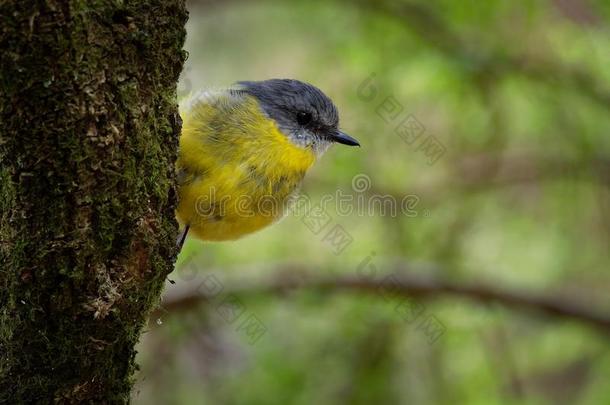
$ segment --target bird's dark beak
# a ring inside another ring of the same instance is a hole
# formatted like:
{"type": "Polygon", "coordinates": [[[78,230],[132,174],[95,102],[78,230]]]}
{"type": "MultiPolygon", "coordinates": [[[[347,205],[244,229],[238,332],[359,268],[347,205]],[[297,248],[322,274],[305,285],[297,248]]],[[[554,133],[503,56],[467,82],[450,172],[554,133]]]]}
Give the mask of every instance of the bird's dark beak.
{"type": "Polygon", "coordinates": [[[350,146],[360,146],[359,142],[355,139],[347,134],[341,131],[337,131],[332,137],[331,140],[334,142],[350,146]]]}

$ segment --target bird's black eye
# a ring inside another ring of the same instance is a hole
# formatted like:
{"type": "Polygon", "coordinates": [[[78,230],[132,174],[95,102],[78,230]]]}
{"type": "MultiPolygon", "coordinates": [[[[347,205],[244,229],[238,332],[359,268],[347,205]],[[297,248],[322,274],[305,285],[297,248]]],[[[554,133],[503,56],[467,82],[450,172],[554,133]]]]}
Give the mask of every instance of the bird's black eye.
{"type": "Polygon", "coordinates": [[[303,126],[308,124],[311,122],[312,118],[312,114],[308,112],[301,111],[299,112],[298,112],[296,117],[297,121],[298,124],[303,126]]]}

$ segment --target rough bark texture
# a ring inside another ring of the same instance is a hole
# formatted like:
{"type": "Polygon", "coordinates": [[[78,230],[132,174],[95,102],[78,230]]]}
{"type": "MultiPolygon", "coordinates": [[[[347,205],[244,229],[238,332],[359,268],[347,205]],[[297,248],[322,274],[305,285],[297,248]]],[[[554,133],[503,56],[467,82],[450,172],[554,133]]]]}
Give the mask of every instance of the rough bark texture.
{"type": "Polygon", "coordinates": [[[176,197],[173,171],[180,125],[176,102],[176,83],[186,55],[182,50],[187,14],[183,0],[37,0],[0,0],[0,403],[128,403],[135,365],[135,346],[148,313],[158,302],[164,279],[174,266],[177,225],[174,219],[176,197]]]}

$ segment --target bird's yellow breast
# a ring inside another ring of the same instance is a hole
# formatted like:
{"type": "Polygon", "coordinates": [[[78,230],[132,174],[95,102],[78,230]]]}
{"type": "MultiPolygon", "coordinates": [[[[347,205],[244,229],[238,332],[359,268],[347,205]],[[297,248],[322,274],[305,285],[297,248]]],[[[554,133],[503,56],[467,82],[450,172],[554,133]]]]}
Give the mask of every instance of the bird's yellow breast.
{"type": "Polygon", "coordinates": [[[307,171],[315,161],[315,153],[309,148],[300,147],[292,143],[280,130],[275,123],[262,112],[256,100],[248,96],[238,96],[228,93],[217,93],[192,101],[182,114],[183,126],[177,165],[179,180],[179,202],[177,217],[181,223],[190,226],[190,230],[196,237],[206,240],[221,240],[234,239],[263,228],[283,216],[287,199],[296,189],[307,171]]]}

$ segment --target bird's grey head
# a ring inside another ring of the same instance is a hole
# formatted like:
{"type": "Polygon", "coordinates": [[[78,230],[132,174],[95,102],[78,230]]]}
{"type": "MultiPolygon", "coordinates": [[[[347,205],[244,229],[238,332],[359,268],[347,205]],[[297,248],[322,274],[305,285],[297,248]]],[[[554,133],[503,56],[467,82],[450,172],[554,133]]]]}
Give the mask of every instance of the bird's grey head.
{"type": "Polygon", "coordinates": [[[358,142],[353,138],[338,129],[339,119],[337,109],[331,100],[320,90],[314,86],[300,81],[288,79],[272,79],[263,81],[247,81],[237,82],[240,87],[238,91],[244,92],[256,98],[265,114],[274,119],[279,127],[289,138],[294,143],[302,147],[311,147],[317,154],[321,154],[333,143],[340,143],[352,146],[359,146],[358,142]]]}

